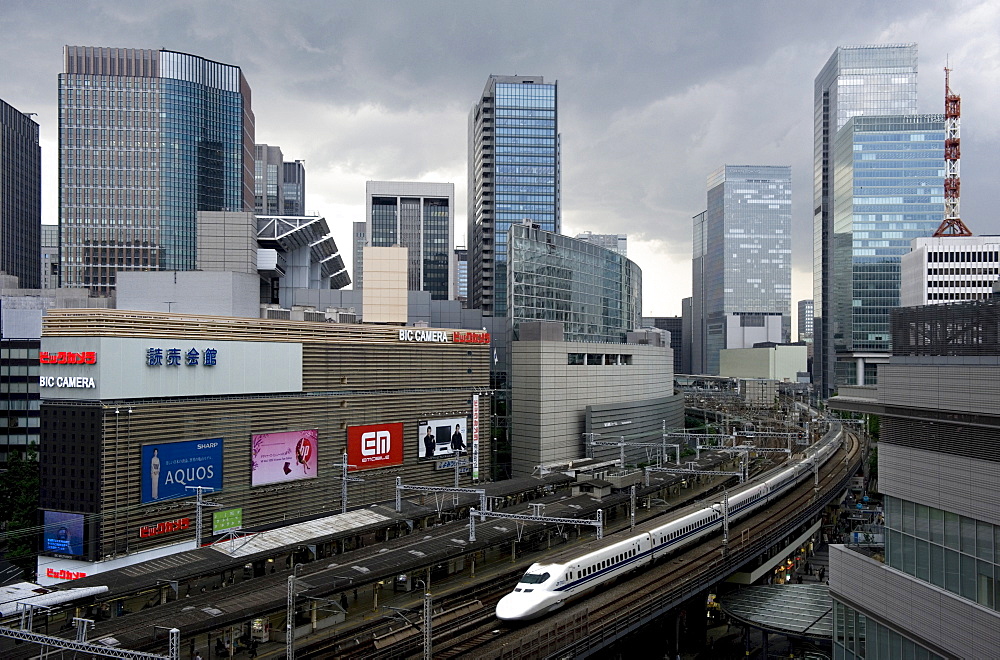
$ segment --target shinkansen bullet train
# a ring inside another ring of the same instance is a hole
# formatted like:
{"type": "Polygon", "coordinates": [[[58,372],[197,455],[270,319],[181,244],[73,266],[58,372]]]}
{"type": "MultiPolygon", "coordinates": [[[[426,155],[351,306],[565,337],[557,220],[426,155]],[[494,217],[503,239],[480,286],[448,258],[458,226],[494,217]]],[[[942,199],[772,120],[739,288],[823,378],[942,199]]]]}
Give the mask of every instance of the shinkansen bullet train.
{"type": "MultiPolygon", "coordinates": [[[[722,529],[723,517],[721,504],[713,504],[621,540],[611,540],[593,543],[557,554],[550,563],[536,563],[529,567],[512,592],[501,599],[496,608],[496,615],[500,620],[517,621],[535,619],[559,609],[572,600],[588,594],[598,587],[667,556],[705,536],[722,529]]],[[[737,520],[783,495],[812,474],[814,466],[819,467],[829,459],[838,448],[842,435],[838,424],[834,423],[824,438],[807,450],[804,458],[762,476],[762,480],[748,485],[730,496],[728,502],[730,522],[737,520]]]]}

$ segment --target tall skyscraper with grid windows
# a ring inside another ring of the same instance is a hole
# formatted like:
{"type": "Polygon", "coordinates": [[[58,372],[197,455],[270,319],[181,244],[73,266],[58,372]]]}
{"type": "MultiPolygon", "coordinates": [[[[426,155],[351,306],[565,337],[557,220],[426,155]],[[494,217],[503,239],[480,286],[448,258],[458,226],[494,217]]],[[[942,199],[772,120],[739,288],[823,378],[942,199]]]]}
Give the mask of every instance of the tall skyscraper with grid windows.
{"type": "Polygon", "coordinates": [[[545,231],[561,233],[560,184],[560,151],[558,125],[558,83],[546,83],[542,76],[512,76],[490,75],[480,98],[471,110],[469,118],[468,207],[469,287],[468,307],[482,310],[485,316],[507,317],[507,265],[509,258],[508,229],[513,224],[530,223],[545,231]]]}
{"type": "Polygon", "coordinates": [[[694,218],[693,267],[695,310],[693,332],[700,335],[692,367],[696,373],[719,375],[719,352],[724,349],[752,348],[757,342],[788,342],[790,333],[791,263],[791,171],[789,166],[724,165],[711,174],[707,181],[707,210],[694,218]]]}
{"type": "Polygon", "coordinates": [[[814,269],[813,278],[814,296],[814,348],[813,381],[820,396],[828,397],[835,387],[835,362],[834,335],[851,330],[834,327],[832,314],[834,277],[834,141],[839,130],[854,116],[912,115],[917,113],[917,48],[915,43],[881,45],[843,46],[836,49],[815,79],[814,90],[814,269]]]}
{"type": "Polygon", "coordinates": [[[59,77],[59,128],[61,285],[88,288],[97,294],[114,291],[116,270],[192,270],[196,263],[196,216],[198,211],[254,211],[254,123],[250,89],[239,67],[175,51],[66,46],[64,50],[64,72],[59,77]]]}
{"type": "Polygon", "coordinates": [[[944,115],[919,115],[853,116],[836,134],[832,162],[834,171],[832,266],[828,271],[830,280],[828,316],[832,329],[829,346],[834,356],[833,386],[876,384],[878,365],[887,363],[891,352],[890,311],[900,305],[900,272],[902,256],[910,252],[913,239],[931,236],[944,219],[944,115]]]}

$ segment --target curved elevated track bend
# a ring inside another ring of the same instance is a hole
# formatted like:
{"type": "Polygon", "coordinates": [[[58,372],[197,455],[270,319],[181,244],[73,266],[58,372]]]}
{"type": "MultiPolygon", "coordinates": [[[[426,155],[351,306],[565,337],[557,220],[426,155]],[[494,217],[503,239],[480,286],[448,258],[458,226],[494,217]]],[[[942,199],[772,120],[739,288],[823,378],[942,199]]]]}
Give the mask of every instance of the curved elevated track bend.
{"type": "MultiPolygon", "coordinates": [[[[600,590],[557,613],[528,624],[511,625],[500,622],[493,613],[497,601],[514,587],[524,569],[520,567],[449,598],[450,603],[479,601],[446,622],[436,623],[433,638],[433,658],[442,659],[465,657],[523,660],[556,656],[584,658],[648,624],[697,593],[722,580],[788,536],[793,535],[821,513],[824,506],[844,489],[861,462],[862,448],[858,437],[844,430],[847,441],[820,470],[818,488],[810,478],[771,506],[730,526],[728,553],[724,557],[722,535],[713,536],[637,575],[600,590]]],[[[349,638],[330,638],[314,644],[305,644],[296,652],[296,658],[418,658],[422,656],[422,639],[419,610],[407,617],[416,625],[402,626],[393,643],[387,638],[377,645],[365,630],[353,629],[349,638]]],[[[669,515],[682,515],[686,507],[669,515]]]]}

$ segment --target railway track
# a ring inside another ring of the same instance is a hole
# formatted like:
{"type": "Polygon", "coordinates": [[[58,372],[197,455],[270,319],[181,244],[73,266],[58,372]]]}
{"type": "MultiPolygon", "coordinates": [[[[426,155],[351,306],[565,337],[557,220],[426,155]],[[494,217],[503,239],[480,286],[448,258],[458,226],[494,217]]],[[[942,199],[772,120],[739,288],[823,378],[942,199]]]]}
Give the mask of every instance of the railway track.
{"type": "MultiPolygon", "coordinates": [[[[709,579],[723,579],[733,566],[750,560],[783,534],[787,522],[803,507],[820,504],[816,509],[821,511],[824,497],[843,483],[845,465],[856,465],[860,448],[857,438],[848,433],[852,440],[845,459],[843,449],[821,470],[818,492],[814,494],[812,481],[804,483],[773,505],[731,528],[728,556],[723,558],[721,536],[715,536],[643,572],[641,576],[609,586],[570,606],[564,611],[530,624],[506,625],[495,619],[485,621],[453,646],[446,640],[434,643],[434,658],[466,657],[527,660],[557,653],[574,656],[574,645],[588,646],[588,639],[612,638],[624,627],[632,627],[635,621],[646,619],[665,604],[686,599],[709,579]]],[[[418,648],[415,653],[405,657],[420,657],[418,648]]]]}
{"type": "MultiPolygon", "coordinates": [[[[722,538],[716,536],[643,572],[641,584],[638,577],[605,587],[561,612],[534,623],[511,625],[496,620],[494,610],[499,599],[511,590],[523,573],[524,565],[466,589],[435,600],[435,610],[452,608],[476,600],[481,605],[476,611],[434,626],[433,655],[434,659],[463,658],[540,658],[558,649],[564,637],[588,636],[616,626],[624,614],[649,607],[649,601],[684,593],[694,584],[701,584],[705,573],[722,567],[722,538]]],[[[407,616],[410,622],[379,620],[351,629],[343,634],[300,647],[295,655],[300,658],[340,658],[354,660],[420,658],[423,654],[419,606],[407,616]],[[386,635],[390,628],[403,631],[396,643],[376,645],[375,639],[386,635]]],[[[782,520],[798,509],[803,496],[811,499],[813,488],[810,480],[772,506],[731,527],[729,558],[737,557],[742,553],[752,558],[756,547],[772,535],[782,520]]],[[[844,461],[842,451],[821,470],[820,492],[832,488],[842,477],[844,461]]],[[[851,452],[858,452],[855,440],[851,452]]]]}
{"type": "MultiPolygon", "coordinates": [[[[434,658],[469,657],[469,651],[480,647],[504,633],[494,613],[497,601],[514,587],[529,562],[522,561],[512,565],[510,570],[487,581],[480,582],[468,589],[452,592],[434,599],[435,610],[448,609],[473,601],[479,601],[482,605],[480,614],[442,624],[435,623],[434,642],[434,658]]],[[[416,605],[407,617],[411,624],[400,619],[392,620],[385,618],[368,622],[342,631],[323,640],[299,643],[295,655],[300,658],[325,658],[332,657],[361,660],[370,659],[420,657],[422,653],[422,634],[419,629],[420,605],[416,605]],[[397,644],[376,646],[374,640],[387,634],[391,630],[407,630],[413,634],[399,634],[397,644]]],[[[606,532],[606,536],[629,530],[627,519],[618,521],[606,532]]],[[[763,461],[754,466],[753,475],[761,474],[775,465],[770,461],[763,461]]],[[[720,482],[698,497],[711,497],[716,490],[720,491],[724,482],[720,482]]],[[[651,517],[667,516],[668,510],[651,517]]],[[[673,508],[691,505],[693,500],[673,508]]]]}

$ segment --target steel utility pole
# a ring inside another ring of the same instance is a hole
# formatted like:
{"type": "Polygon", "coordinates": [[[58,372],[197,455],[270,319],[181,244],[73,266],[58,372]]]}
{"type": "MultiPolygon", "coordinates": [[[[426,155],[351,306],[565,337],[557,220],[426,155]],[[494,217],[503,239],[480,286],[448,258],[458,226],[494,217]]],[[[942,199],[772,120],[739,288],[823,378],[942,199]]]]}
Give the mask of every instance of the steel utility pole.
{"type": "Polygon", "coordinates": [[[185,486],[185,488],[195,490],[196,500],[193,504],[196,508],[196,530],[195,549],[201,547],[203,535],[203,507],[220,507],[220,504],[213,502],[207,502],[203,501],[203,492],[207,491],[211,493],[214,489],[210,487],[200,486],[185,486]]]}

